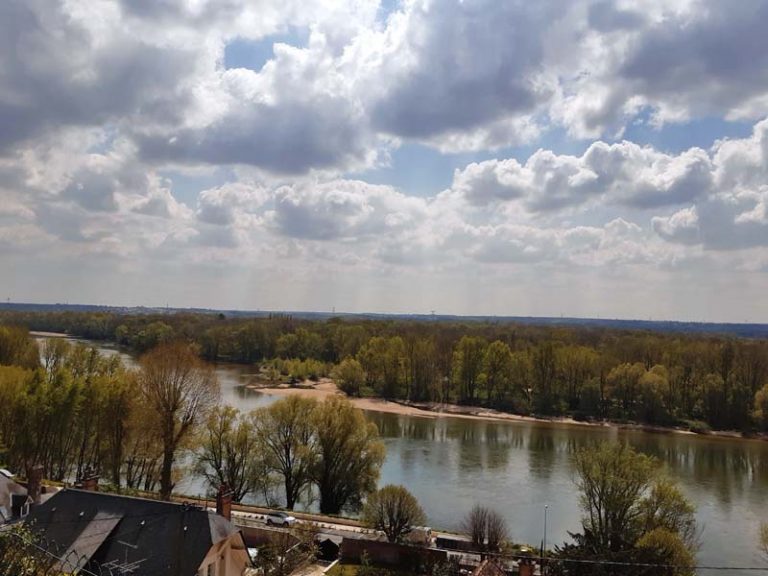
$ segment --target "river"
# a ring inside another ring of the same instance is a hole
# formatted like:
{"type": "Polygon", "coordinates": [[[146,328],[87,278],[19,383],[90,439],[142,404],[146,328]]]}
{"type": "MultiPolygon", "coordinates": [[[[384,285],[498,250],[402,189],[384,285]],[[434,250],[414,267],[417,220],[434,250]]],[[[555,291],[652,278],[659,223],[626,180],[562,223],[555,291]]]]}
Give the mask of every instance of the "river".
{"type": "MultiPolygon", "coordinates": [[[[418,499],[427,513],[430,526],[458,530],[462,516],[477,502],[491,507],[505,515],[512,540],[539,546],[544,535],[544,508],[548,506],[547,541],[550,546],[568,539],[568,531],[579,530],[578,495],[574,485],[571,456],[576,448],[605,440],[627,442],[640,451],[658,457],[665,465],[666,473],[677,481],[685,493],[696,505],[702,545],[697,557],[701,565],[767,566],[757,544],[760,521],[768,521],[768,442],[573,426],[543,423],[483,421],[448,417],[427,418],[366,411],[366,416],[378,426],[388,452],[379,483],[404,484],[418,499]]],[[[244,411],[272,403],[277,398],[243,388],[254,368],[224,365],[217,368],[223,401],[244,411]]],[[[106,355],[118,353],[131,365],[134,359],[105,345],[95,344],[106,355]]],[[[204,490],[201,481],[189,478],[183,486],[193,491],[204,490]]]]}

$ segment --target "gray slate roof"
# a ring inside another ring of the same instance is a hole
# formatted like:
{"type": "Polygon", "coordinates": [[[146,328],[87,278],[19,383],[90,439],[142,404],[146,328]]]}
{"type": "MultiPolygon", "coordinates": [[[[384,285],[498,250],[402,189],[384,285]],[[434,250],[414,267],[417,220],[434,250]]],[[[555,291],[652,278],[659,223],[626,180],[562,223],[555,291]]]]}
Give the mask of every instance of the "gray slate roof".
{"type": "Polygon", "coordinates": [[[69,569],[95,569],[93,562],[103,565],[113,562],[121,564],[139,562],[133,574],[145,576],[193,576],[212,546],[239,531],[229,522],[220,516],[196,507],[154,500],[72,489],[65,489],[56,494],[43,504],[34,508],[27,519],[32,529],[50,542],[55,542],[62,555],[69,554],[72,564],[69,569]]]}

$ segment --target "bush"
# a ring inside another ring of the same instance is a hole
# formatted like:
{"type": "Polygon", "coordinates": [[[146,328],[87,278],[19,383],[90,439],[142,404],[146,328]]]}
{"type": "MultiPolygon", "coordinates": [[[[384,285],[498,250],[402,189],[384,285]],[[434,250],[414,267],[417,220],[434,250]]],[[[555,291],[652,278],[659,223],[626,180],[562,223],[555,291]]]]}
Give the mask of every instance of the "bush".
{"type": "Polygon", "coordinates": [[[687,428],[692,432],[699,434],[710,434],[712,430],[710,426],[705,422],[697,420],[687,420],[683,422],[687,428]]]}

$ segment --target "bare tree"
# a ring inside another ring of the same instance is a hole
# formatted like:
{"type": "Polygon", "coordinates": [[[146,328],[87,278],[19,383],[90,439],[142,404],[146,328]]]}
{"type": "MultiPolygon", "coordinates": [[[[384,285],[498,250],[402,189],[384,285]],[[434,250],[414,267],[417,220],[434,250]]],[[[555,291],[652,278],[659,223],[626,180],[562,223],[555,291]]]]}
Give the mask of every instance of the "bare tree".
{"type": "Polygon", "coordinates": [[[506,540],[508,535],[506,522],[502,516],[497,512],[481,505],[476,504],[465,517],[462,523],[462,528],[470,537],[474,545],[481,550],[488,551],[498,551],[506,540]]]}
{"type": "Polygon", "coordinates": [[[364,523],[385,533],[389,542],[396,542],[411,531],[412,526],[421,524],[425,521],[426,517],[416,498],[403,486],[395,485],[387,485],[369,496],[363,508],[362,517],[364,523]]]}
{"type": "Polygon", "coordinates": [[[171,343],[161,345],[144,355],[141,360],[141,369],[139,375],[139,388],[149,407],[158,417],[163,446],[162,461],[160,476],[160,493],[162,498],[169,499],[174,485],[172,478],[172,470],[175,458],[183,440],[187,438],[197,425],[206,418],[211,409],[217,405],[219,398],[219,389],[215,374],[212,368],[201,361],[192,349],[185,343],[171,343]]]}
{"type": "Polygon", "coordinates": [[[487,535],[487,523],[489,510],[485,507],[477,504],[467,513],[462,522],[462,530],[469,535],[473,544],[479,548],[484,548],[487,535]]]}
{"type": "Polygon", "coordinates": [[[502,547],[508,537],[508,531],[505,519],[495,510],[489,510],[487,520],[487,549],[490,551],[499,551],[502,547]]]}

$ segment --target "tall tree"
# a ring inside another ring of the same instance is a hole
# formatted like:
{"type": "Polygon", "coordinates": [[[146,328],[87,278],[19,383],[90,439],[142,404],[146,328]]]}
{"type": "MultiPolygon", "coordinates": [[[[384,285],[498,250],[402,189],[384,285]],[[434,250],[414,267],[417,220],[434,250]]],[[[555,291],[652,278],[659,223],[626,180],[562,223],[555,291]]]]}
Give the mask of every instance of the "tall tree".
{"type": "Polygon", "coordinates": [[[345,398],[338,396],[331,396],[318,405],[313,419],[317,458],[313,467],[312,476],[318,487],[320,498],[320,511],[324,513],[337,514],[343,509],[358,509],[363,497],[374,490],[385,455],[385,448],[379,437],[376,425],[366,421],[361,410],[357,409],[345,398]]]}
{"type": "Polygon", "coordinates": [[[669,574],[674,576],[692,574],[696,545],[696,526],[693,506],[671,482],[660,475],[658,461],[648,456],[637,453],[625,444],[606,444],[579,450],[575,457],[583,516],[581,533],[571,534],[576,544],[566,544],[556,552],[556,557],[581,560],[585,562],[555,562],[552,573],[573,575],[592,574],[648,574],[648,569],[641,564],[661,564],[669,566],[669,574]],[[601,565],[592,562],[609,562],[601,565]]]}
{"type": "Polygon", "coordinates": [[[314,400],[297,396],[288,396],[265,408],[260,409],[254,413],[253,421],[263,450],[265,450],[267,466],[283,477],[286,502],[286,508],[292,510],[311,480],[310,474],[315,458],[315,439],[313,425],[313,416],[318,403],[314,400]]]}
{"type": "Polygon", "coordinates": [[[400,540],[410,532],[413,526],[417,526],[424,523],[426,519],[426,515],[416,499],[405,487],[398,485],[388,485],[370,494],[367,499],[362,511],[361,518],[365,524],[375,529],[383,531],[390,542],[395,542],[400,540]]]}
{"type": "Polygon", "coordinates": [[[257,435],[251,420],[231,406],[215,408],[207,419],[202,435],[202,445],[198,455],[198,470],[206,479],[210,487],[214,490],[225,484],[231,491],[233,500],[239,502],[259,484],[258,474],[261,469],[258,461],[261,456],[257,435]]]}
{"type": "Polygon", "coordinates": [[[496,511],[488,507],[476,504],[466,515],[462,521],[462,528],[470,537],[472,542],[476,548],[483,551],[498,552],[506,540],[508,535],[506,522],[502,516],[496,511]]]}
{"type": "Polygon", "coordinates": [[[160,475],[160,494],[163,499],[169,499],[174,486],[172,470],[179,449],[183,441],[202,423],[219,400],[219,386],[213,369],[201,361],[195,352],[185,343],[176,342],[156,347],[141,358],[138,381],[140,392],[146,400],[149,407],[157,416],[160,428],[163,447],[160,475]]]}
{"type": "Polygon", "coordinates": [[[482,338],[467,336],[463,336],[458,343],[454,352],[453,360],[454,366],[453,370],[454,378],[459,387],[461,402],[472,403],[475,399],[482,372],[486,346],[486,341],[482,338]]]}
{"type": "Polygon", "coordinates": [[[485,377],[486,399],[489,404],[494,403],[499,406],[511,387],[512,378],[513,361],[511,351],[508,345],[502,341],[496,340],[490,344],[486,350],[483,365],[485,377]]]}

